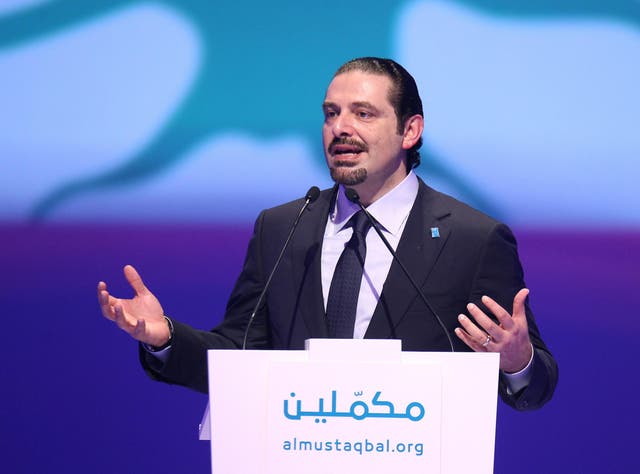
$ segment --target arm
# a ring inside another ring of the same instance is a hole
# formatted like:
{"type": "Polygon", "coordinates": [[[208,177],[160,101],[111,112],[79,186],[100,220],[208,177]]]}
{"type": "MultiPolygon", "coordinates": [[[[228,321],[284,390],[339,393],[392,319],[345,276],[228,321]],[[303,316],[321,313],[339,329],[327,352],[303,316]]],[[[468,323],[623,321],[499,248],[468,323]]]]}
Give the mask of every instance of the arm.
{"type": "Polygon", "coordinates": [[[461,314],[459,320],[462,328],[455,329],[457,336],[474,351],[485,351],[500,352],[501,358],[500,395],[506,403],[519,410],[538,409],[552,397],[557,382],[558,374],[557,364],[541,337],[529,304],[528,291],[524,286],[523,272],[519,259],[515,240],[510,230],[505,225],[498,225],[492,231],[488,238],[483,257],[481,258],[470,297],[471,302],[467,307],[471,318],[461,314]],[[529,384],[514,394],[509,390],[507,374],[517,372],[527,367],[529,384]]]}
{"type": "MultiPolygon", "coordinates": [[[[240,347],[249,316],[262,289],[263,279],[260,255],[260,238],[262,226],[262,218],[258,218],[242,272],[237,281],[227,306],[224,321],[218,326],[210,331],[198,330],[172,319],[173,333],[172,337],[160,303],[144,285],[137,271],[131,266],[125,266],[125,275],[135,293],[134,298],[128,300],[114,297],[108,293],[106,284],[102,281],[98,285],[98,298],[103,315],[114,322],[127,333],[140,342],[139,355],[142,366],[149,376],[155,380],[185,386],[204,393],[208,392],[207,369],[207,349],[235,349],[240,347]],[[161,360],[144,348],[143,343],[160,348],[171,338],[171,345],[161,360]]],[[[249,348],[267,348],[270,344],[270,336],[267,322],[267,308],[262,308],[258,313],[252,327],[249,339],[249,348]]]]}

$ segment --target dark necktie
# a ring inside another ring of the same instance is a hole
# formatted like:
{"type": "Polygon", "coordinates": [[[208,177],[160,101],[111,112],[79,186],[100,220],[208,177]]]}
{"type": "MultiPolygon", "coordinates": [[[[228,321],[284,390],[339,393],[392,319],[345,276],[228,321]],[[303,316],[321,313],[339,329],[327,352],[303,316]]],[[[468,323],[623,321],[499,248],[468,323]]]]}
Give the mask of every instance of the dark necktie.
{"type": "Polygon", "coordinates": [[[353,227],[353,235],[346,245],[337,263],[330,287],[327,303],[327,317],[329,333],[329,337],[336,338],[352,338],[354,330],[356,311],[366,253],[366,235],[372,225],[363,211],[359,211],[352,217],[347,225],[353,227]]]}

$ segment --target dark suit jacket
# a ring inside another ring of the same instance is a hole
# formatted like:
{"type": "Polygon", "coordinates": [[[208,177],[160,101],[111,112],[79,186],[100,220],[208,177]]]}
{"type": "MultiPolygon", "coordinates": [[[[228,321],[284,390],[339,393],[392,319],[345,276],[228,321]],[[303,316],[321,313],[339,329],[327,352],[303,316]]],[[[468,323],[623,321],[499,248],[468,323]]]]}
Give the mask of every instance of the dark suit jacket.
{"type": "MultiPolygon", "coordinates": [[[[508,227],[456,200],[432,189],[420,181],[419,191],[397,249],[398,255],[450,332],[458,326],[457,315],[466,312],[467,302],[474,302],[483,308],[480,297],[487,294],[510,311],[514,296],[525,284],[514,237],[508,227]],[[440,237],[432,238],[431,227],[438,227],[440,237]]],[[[174,337],[169,359],[163,365],[141,348],[141,360],[148,373],[155,379],[187,386],[203,392],[207,392],[206,350],[213,348],[237,348],[241,346],[248,319],[303,201],[298,200],[262,212],[257,219],[241,274],[230,297],[223,322],[210,332],[196,330],[174,320],[174,337]]],[[[321,247],[327,219],[334,202],[337,188],[322,191],[317,201],[309,206],[273,279],[264,303],[251,327],[248,347],[256,349],[303,349],[305,339],[328,337],[321,285],[321,247]]],[[[406,351],[450,351],[447,340],[431,311],[427,308],[395,261],[391,268],[365,338],[400,338],[406,351]]],[[[529,386],[516,394],[508,394],[502,375],[500,379],[500,394],[506,403],[520,410],[537,408],[551,398],[557,381],[557,365],[541,338],[527,302],[527,315],[531,340],[535,350],[529,386]]],[[[452,336],[457,352],[470,350],[456,337],[452,336]]]]}

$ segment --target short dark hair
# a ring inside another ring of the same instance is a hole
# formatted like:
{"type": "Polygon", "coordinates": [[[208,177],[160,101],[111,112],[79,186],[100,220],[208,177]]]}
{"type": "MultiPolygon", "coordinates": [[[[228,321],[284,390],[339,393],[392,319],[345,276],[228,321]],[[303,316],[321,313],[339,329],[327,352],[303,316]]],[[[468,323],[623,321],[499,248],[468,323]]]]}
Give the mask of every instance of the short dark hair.
{"type": "MultiPolygon", "coordinates": [[[[358,71],[387,76],[392,82],[388,97],[397,117],[399,135],[403,133],[406,120],[416,114],[424,117],[422,103],[415,80],[407,70],[396,62],[390,59],[374,57],[362,57],[348,61],[337,70],[334,76],[351,71],[358,71]]],[[[419,149],[422,145],[422,136],[414,146],[407,151],[407,170],[417,167],[420,163],[419,149]]]]}

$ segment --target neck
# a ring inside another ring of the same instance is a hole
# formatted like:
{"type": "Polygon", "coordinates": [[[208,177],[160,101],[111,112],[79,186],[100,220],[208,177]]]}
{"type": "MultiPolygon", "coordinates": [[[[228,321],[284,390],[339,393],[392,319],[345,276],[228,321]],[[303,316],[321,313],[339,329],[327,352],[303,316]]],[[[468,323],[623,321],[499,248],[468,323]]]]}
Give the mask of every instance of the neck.
{"type": "Polygon", "coordinates": [[[404,180],[408,174],[408,173],[402,175],[393,177],[384,181],[381,183],[376,183],[371,180],[368,180],[358,185],[350,186],[357,191],[361,202],[363,206],[367,207],[385,195],[392,190],[404,180]]]}

